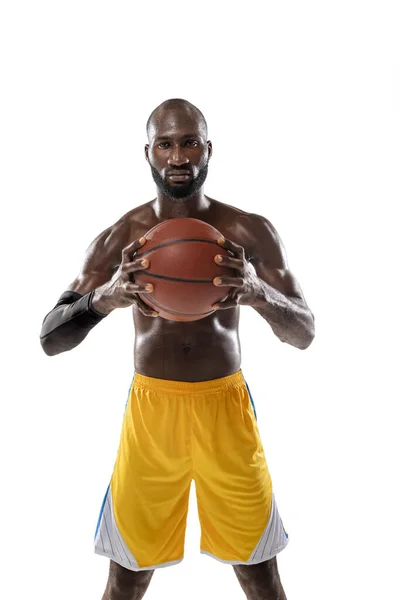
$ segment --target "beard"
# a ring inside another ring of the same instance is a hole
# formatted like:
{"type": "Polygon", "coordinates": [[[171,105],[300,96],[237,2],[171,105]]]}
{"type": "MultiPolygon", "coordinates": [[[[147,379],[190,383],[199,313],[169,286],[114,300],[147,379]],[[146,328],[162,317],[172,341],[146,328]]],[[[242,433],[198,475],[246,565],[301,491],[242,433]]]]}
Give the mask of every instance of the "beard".
{"type": "Polygon", "coordinates": [[[208,162],[204,167],[199,170],[198,176],[184,184],[173,186],[169,185],[167,182],[154,167],[150,164],[153,179],[161,192],[171,199],[183,199],[194,195],[203,185],[207,177],[208,171],[208,162]]]}

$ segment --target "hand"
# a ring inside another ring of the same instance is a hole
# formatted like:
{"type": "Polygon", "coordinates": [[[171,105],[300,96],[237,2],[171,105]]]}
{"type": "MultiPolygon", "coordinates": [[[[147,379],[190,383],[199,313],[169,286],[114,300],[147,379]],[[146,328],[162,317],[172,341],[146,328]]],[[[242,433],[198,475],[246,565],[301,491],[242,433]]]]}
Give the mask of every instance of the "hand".
{"type": "Polygon", "coordinates": [[[214,310],[234,308],[240,305],[252,305],[258,297],[257,293],[259,289],[258,278],[251,264],[246,260],[244,248],[228,240],[219,237],[218,241],[219,245],[231,252],[232,256],[216,255],[214,259],[218,265],[234,269],[239,273],[234,277],[216,277],[213,281],[214,285],[219,286],[229,286],[233,288],[225,300],[213,305],[214,310]]]}
{"type": "Polygon", "coordinates": [[[134,241],[122,250],[122,259],[118,268],[110,280],[95,290],[92,300],[93,307],[100,312],[107,314],[116,308],[122,308],[134,305],[146,316],[152,317],[156,317],[160,314],[145,304],[138,294],[144,292],[151,293],[154,289],[152,284],[140,285],[135,283],[133,277],[133,273],[149,267],[149,259],[140,259],[134,260],[134,254],[146,243],[146,239],[143,237],[134,241]]]}

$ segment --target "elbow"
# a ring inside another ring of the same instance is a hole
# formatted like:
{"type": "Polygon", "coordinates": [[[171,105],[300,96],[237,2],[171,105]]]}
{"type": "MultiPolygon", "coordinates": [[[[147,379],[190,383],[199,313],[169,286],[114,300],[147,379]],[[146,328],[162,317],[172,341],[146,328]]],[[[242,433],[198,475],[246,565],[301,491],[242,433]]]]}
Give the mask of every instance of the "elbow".
{"type": "Polygon", "coordinates": [[[53,346],[55,345],[51,343],[51,341],[50,337],[43,337],[45,338],[40,338],[40,343],[42,348],[44,352],[47,356],[53,356],[58,354],[60,352],[53,346]]]}
{"type": "Polygon", "coordinates": [[[303,350],[307,349],[313,341],[315,337],[315,332],[314,319],[312,316],[312,321],[307,325],[309,326],[300,329],[302,330],[297,332],[296,336],[287,339],[280,337],[281,341],[288,343],[298,349],[303,350]]]}
{"type": "Polygon", "coordinates": [[[310,346],[313,341],[315,337],[315,329],[314,318],[312,315],[312,321],[307,329],[306,335],[304,337],[301,344],[297,347],[302,350],[306,349],[310,346]]]}
{"type": "Polygon", "coordinates": [[[311,344],[314,338],[313,337],[311,338],[306,338],[308,339],[303,338],[300,340],[295,340],[297,341],[291,340],[287,340],[280,338],[280,342],[287,343],[292,346],[300,350],[304,350],[308,348],[311,344]]]}
{"type": "Polygon", "coordinates": [[[297,345],[297,348],[301,350],[304,350],[308,348],[311,344],[314,338],[314,336],[310,338],[307,341],[303,341],[301,344],[297,345]]]}
{"type": "Polygon", "coordinates": [[[48,356],[54,356],[70,350],[77,346],[81,340],[79,341],[71,342],[71,340],[65,339],[59,336],[53,336],[53,334],[49,334],[40,338],[41,346],[44,352],[48,356]]]}

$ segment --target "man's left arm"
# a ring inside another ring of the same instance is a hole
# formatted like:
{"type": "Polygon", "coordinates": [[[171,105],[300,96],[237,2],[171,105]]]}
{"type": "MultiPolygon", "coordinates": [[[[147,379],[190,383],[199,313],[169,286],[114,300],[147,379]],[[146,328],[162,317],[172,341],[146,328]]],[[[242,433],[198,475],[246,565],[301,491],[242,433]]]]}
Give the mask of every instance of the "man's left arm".
{"type": "MultiPolygon", "coordinates": [[[[229,250],[234,255],[230,258],[224,256],[222,261],[215,259],[218,264],[236,269],[236,277],[228,278],[222,278],[220,285],[227,285],[232,286],[232,290],[227,299],[215,305],[216,309],[232,308],[238,305],[248,305],[253,307],[270,325],[275,335],[282,341],[290,344],[300,349],[305,349],[310,345],[315,336],[314,316],[307,304],[302,291],[298,282],[289,269],[283,244],[276,230],[268,220],[257,215],[251,215],[249,230],[251,241],[247,260],[244,248],[229,240],[220,240],[220,245],[229,250]]],[[[213,283],[218,284],[217,278],[213,283]]]]}

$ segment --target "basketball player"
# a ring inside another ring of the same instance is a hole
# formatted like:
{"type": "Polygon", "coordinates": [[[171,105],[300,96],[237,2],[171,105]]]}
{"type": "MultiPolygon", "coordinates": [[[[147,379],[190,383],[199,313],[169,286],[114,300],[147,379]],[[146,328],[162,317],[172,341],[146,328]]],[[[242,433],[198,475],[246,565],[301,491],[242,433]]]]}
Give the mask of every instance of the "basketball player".
{"type": "Polygon", "coordinates": [[[238,331],[240,305],[252,306],[262,317],[280,341],[305,350],[314,339],[314,319],[298,283],[288,267],[282,242],[272,224],[264,217],[244,211],[208,197],[203,190],[212,153],[205,118],[198,108],[181,98],[164,101],[151,114],[147,124],[148,142],[144,151],[157,187],[156,198],[130,211],[96,237],[87,250],[80,273],[63,294],[42,324],[41,343],[46,354],[55,355],[72,349],[82,342],[91,329],[115,309],[131,306],[135,325],[134,374],[126,406],[119,449],[112,477],[103,502],[95,535],[95,552],[110,559],[109,579],[102,600],[141,600],[156,569],[179,563],[183,559],[184,541],[190,486],[194,478],[201,529],[200,551],[226,564],[231,564],[248,600],[282,600],[286,598],[279,576],[276,555],[287,545],[288,537],[278,513],[249,390],[240,370],[241,358],[238,331]],[[235,277],[214,279],[214,285],[232,286],[228,298],[214,306],[214,314],[195,322],[176,322],[163,319],[140,299],[139,292],[155,290],[150,283],[145,287],[134,283],[134,273],[149,266],[149,259],[135,259],[135,252],[146,243],[145,232],[166,219],[190,217],[206,221],[221,232],[220,245],[233,253],[230,257],[215,256],[216,263],[234,269],[235,277]]]}

